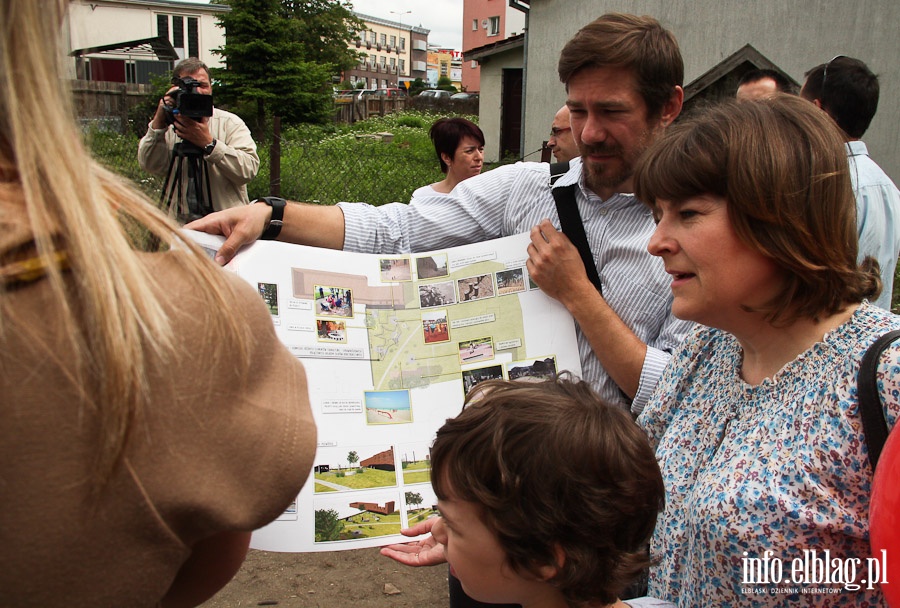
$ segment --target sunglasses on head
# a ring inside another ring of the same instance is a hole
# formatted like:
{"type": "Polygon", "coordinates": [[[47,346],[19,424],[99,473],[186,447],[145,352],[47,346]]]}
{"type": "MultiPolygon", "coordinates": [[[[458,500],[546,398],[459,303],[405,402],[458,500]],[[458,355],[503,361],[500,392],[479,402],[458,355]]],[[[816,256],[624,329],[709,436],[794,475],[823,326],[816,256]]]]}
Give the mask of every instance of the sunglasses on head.
{"type": "Polygon", "coordinates": [[[821,87],[822,95],[824,95],[827,78],[828,70],[832,63],[836,60],[842,58],[847,57],[843,55],[836,55],[830,60],[825,64],[823,71],[823,76],[822,83],[821,87]]]}

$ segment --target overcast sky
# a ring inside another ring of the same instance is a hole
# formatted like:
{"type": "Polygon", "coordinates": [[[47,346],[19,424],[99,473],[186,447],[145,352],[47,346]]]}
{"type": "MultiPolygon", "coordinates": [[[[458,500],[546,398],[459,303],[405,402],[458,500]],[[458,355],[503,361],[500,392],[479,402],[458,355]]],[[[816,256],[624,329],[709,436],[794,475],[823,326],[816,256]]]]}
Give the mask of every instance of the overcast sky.
{"type": "MultiPolygon", "coordinates": [[[[429,44],[462,51],[462,22],[463,0],[349,0],[356,12],[403,23],[403,24],[421,26],[430,30],[428,38],[429,44]]],[[[182,0],[207,4],[210,0],[182,0]]]]}

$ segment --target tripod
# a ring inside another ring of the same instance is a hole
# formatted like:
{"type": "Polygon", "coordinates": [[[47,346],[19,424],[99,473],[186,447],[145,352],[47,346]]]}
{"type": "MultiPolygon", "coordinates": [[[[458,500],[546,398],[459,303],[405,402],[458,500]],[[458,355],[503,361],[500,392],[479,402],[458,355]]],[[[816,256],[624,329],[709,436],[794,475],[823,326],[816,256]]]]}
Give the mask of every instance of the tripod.
{"type": "Polygon", "coordinates": [[[204,160],[203,150],[189,142],[183,141],[175,144],[162,191],[161,201],[165,209],[171,213],[173,207],[178,218],[186,222],[194,220],[213,212],[208,168],[204,160]]]}

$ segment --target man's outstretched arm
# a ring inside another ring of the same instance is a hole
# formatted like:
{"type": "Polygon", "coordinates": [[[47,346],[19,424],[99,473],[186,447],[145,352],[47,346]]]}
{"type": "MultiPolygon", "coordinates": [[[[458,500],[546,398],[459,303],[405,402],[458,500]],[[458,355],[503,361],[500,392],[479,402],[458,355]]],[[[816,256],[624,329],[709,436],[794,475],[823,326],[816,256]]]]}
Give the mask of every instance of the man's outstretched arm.
{"type": "MultiPolygon", "coordinates": [[[[251,244],[259,238],[268,225],[272,214],[272,208],[264,203],[255,203],[250,205],[232,208],[211,214],[185,225],[187,229],[225,236],[226,240],[215,256],[217,263],[223,265],[229,262],[243,246],[251,244]]],[[[287,242],[331,249],[342,249],[344,241],[344,220],[343,213],[339,207],[291,203],[284,208],[283,225],[277,240],[287,242]]]]}

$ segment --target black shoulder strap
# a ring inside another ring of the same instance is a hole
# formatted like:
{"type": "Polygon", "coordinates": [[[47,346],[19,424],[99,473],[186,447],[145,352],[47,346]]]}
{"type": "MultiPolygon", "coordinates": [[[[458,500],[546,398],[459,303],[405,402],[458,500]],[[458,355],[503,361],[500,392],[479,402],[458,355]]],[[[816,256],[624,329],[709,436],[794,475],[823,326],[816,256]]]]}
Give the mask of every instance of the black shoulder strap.
{"type": "Polygon", "coordinates": [[[873,473],[889,433],[882,408],[877,381],[877,372],[878,362],[883,351],[900,336],[900,330],[893,330],[881,336],[868,349],[862,359],[857,379],[858,391],[859,412],[862,422],[871,465],[873,473]]]}
{"type": "MultiPolygon", "coordinates": [[[[602,295],[602,287],[600,279],[590,248],[577,205],[575,194],[576,183],[571,185],[552,188],[552,194],[555,201],[562,231],[577,248],[584,265],[588,278],[602,295]]],[[[558,179],[568,171],[569,163],[555,163],[550,165],[550,185],[554,184],[558,179]]]]}
{"type": "Polygon", "coordinates": [[[559,162],[550,164],[550,180],[549,182],[551,186],[561,177],[567,173],[570,167],[569,161],[559,162]]]}

